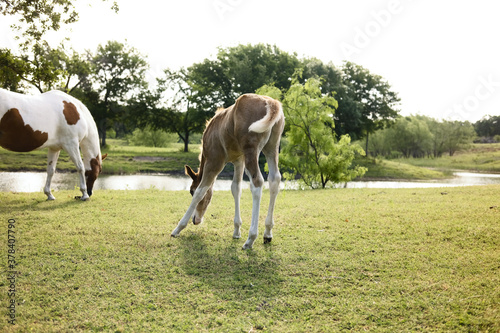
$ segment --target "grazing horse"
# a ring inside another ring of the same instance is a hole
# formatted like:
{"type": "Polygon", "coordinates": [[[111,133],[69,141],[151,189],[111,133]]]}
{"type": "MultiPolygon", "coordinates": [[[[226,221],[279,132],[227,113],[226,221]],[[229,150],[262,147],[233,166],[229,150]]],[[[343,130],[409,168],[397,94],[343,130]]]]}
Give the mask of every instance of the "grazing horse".
{"type": "Polygon", "coordinates": [[[235,104],[226,109],[218,110],[215,116],[208,122],[202,138],[202,151],[200,155],[200,164],[198,172],[194,172],[189,166],[185,165],[186,172],[193,180],[190,190],[193,197],[190,205],[187,211],[172,234],[175,238],[186,226],[192,216],[194,224],[200,224],[211,200],[214,181],[227,162],[231,162],[234,166],[234,175],[231,189],[235,203],[234,231],[233,238],[241,238],[240,228],[242,223],[240,212],[241,182],[244,170],[249,178],[253,201],[251,224],[248,238],[242,249],[251,249],[258,234],[259,210],[264,179],[259,169],[258,160],[261,150],[265,155],[269,169],[270,202],[265,223],[264,244],[272,241],[273,212],[281,178],[278,166],[279,143],[284,127],[284,116],[281,103],[269,97],[252,94],[245,94],[238,98],[235,104]]]}
{"type": "Polygon", "coordinates": [[[94,183],[102,169],[102,162],[107,155],[101,157],[97,127],[89,110],[78,100],[60,91],[51,91],[35,96],[29,96],[0,89],[0,147],[16,152],[27,152],[38,149],[48,148],[47,177],[44,192],[50,201],[55,199],[50,190],[51,181],[61,149],[66,151],[75,165],[79,176],[80,184],[80,189],[82,193],[81,200],[87,200],[91,196],[94,183]],[[80,153],[79,146],[83,155],[83,161],[80,153]]]}

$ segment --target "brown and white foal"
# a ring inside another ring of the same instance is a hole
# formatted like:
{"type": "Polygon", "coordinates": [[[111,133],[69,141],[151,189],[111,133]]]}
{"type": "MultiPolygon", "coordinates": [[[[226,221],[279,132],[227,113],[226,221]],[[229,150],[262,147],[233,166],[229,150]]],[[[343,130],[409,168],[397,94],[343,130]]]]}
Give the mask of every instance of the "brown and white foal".
{"type": "Polygon", "coordinates": [[[200,224],[211,200],[214,181],[218,175],[223,169],[226,163],[231,162],[234,166],[234,175],[231,189],[235,203],[234,231],[233,238],[241,238],[240,228],[242,223],[240,212],[241,182],[244,170],[250,180],[253,203],[251,225],[248,238],[242,249],[251,249],[258,234],[259,210],[264,179],[259,169],[258,160],[261,150],[265,155],[269,169],[268,177],[270,192],[270,202],[265,223],[264,244],[272,241],[273,213],[281,179],[281,175],[278,168],[278,159],[280,139],[284,128],[284,116],[281,103],[269,97],[252,94],[245,94],[238,98],[235,104],[226,109],[219,110],[213,118],[208,122],[203,135],[199,169],[197,173],[186,165],[186,172],[193,180],[190,191],[193,197],[189,208],[172,233],[174,237],[178,236],[192,217],[194,224],[200,224]]]}

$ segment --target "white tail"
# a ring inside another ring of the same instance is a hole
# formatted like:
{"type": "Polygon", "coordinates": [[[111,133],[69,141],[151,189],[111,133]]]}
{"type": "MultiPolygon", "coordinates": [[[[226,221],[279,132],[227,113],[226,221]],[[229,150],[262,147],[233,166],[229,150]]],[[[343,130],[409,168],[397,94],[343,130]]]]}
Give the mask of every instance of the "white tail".
{"type": "Polygon", "coordinates": [[[267,131],[271,129],[274,125],[280,118],[278,115],[282,113],[282,108],[281,103],[275,100],[266,100],[266,115],[261,119],[251,124],[248,129],[251,132],[258,133],[262,133],[267,131]]]}

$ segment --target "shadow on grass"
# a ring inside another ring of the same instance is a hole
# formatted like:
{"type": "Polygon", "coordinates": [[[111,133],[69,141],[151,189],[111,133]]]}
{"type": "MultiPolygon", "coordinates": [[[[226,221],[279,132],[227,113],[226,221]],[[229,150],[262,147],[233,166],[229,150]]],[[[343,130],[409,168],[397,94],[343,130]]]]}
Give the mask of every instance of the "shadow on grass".
{"type": "Polygon", "coordinates": [[[223,239],[218,237],[209,243],[203,235],[192,234],[179,238],[179,245],[180,265],[186,274],[197,279],[202,283],[208,286],[223,297],[230,294],[232,299],[239,296],[243,297],[247,295],[271,297],[279,292],[281,283],[285,282],[280,273],[280,266],[281,260],[280,255],[273,250],[273,244],[266,244],[262,250],[262,244],[255,243],[256,250],[241,250],[243,240],[223,239]]]}
{"type": "Polygon", "coordinates": [[[23,200],[10,200],[9,205],[13,211],[17,212],[34,211],[52,211],[69,208],[70,209],[78,205],[86,204],[86,202],[73,198],[68,200],[65,198],[57,199],[53,201],[49,201],[45,199],[47,197],[43,194],[38,198],[34,198],[29,201],[23,200]]]}

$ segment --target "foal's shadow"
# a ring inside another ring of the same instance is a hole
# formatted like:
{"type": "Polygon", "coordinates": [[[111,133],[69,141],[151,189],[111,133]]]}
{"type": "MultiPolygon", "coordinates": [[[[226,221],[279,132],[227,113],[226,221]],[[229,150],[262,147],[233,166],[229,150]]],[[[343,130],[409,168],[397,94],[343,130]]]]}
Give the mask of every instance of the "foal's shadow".
{"type": "MultiPolygon", "coordinates": [[[[280,285],[284,280],[280,273],[281,256],[273,250],[272,245],[265,245],[264,249],[242,251],[242,240],[222,239],[212,242],[207,242],[202,236],[195,234],[179,237],[179,242],[181,267],[188,275],[198,278],[201,282],[208,285],[221,295],[227,293],[234,297],[243,296],[247,291],[258,297],[259,293],[264,297],[272,296],[280,290],[280,285]],[[215,244],[213,242],[224,242],[223,245],[215,244]]],[[[255,247],[262,247],[256,241],[255,247]]]]}

